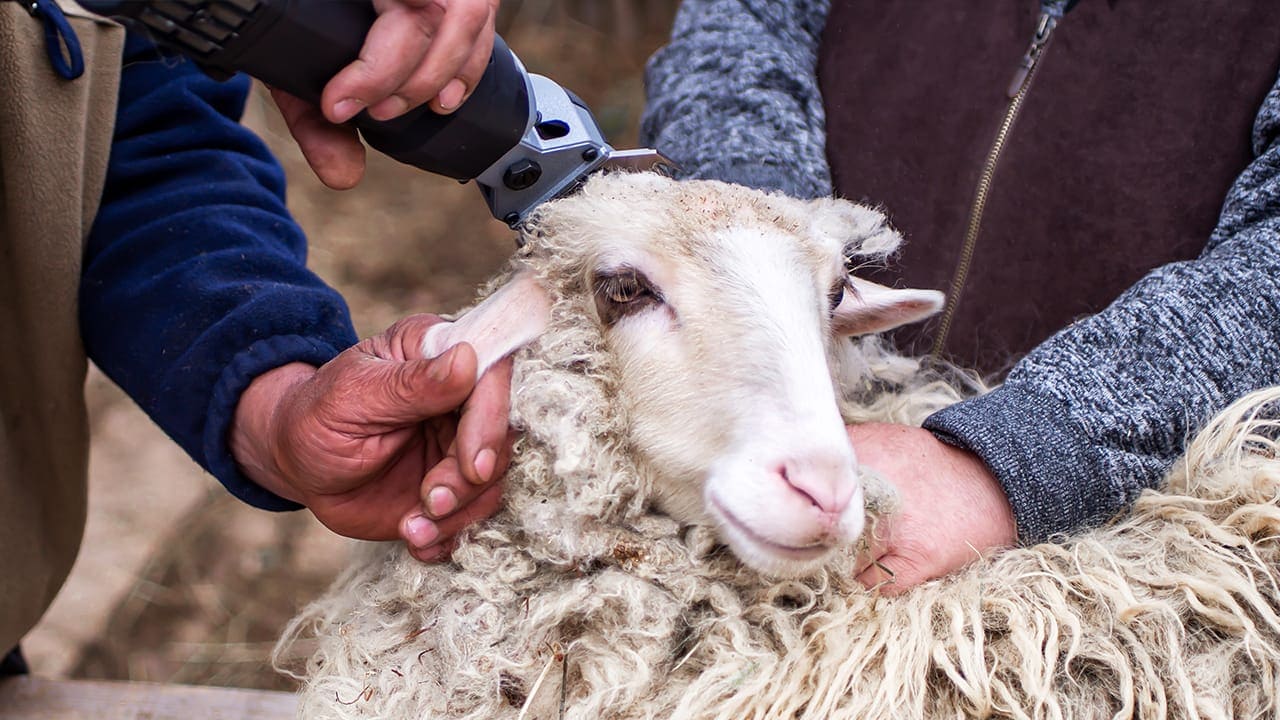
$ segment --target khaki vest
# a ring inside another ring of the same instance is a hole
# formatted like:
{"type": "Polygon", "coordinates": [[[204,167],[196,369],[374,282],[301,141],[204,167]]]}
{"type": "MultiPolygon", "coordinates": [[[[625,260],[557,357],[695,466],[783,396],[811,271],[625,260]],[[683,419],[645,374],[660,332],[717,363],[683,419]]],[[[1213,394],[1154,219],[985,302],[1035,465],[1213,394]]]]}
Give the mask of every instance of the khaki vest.
{"type": "Polygon", "coordinates": [[[67,0],[59,0],[82,45],[86,71],[78,80],[65,80],[54,73],[46,52],[43,25],[18,2],[0,2],[0,656],[35,624],[61,586],[77,554],[86,514],[87,423],[83,395],[86,361],[78,331],[77,294],[83,248],[102,193],[115,116],[124,33],[121,26],[88,13],[67,0]]]}

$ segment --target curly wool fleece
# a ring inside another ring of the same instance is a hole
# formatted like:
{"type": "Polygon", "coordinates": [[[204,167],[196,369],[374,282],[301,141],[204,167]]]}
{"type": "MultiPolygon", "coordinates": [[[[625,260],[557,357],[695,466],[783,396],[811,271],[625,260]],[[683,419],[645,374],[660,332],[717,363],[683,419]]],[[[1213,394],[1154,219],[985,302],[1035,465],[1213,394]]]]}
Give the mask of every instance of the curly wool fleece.
{"type": "MultiPolygon", "coordinates": [[[[839,553],[822,571],[800,580],[774,581],[743,567],[705,527],[683,527],[647,508],[651,475],[626,445],[627,420],[616,413],[610,363],[580,287],[584,257],[555,233],[532,233],[518,263],[535,269],[553,293],[552,327],[517,362],[512,420],[526,429],[507,480],[505,510],[463,536],[450,566],[418,564],[397,545],[370,545],[327,594],[295,619],[278,649],[278,658],[309,637],[319,644],[302,674],[301,717],[342,719],[641,718],[825,718],[1008,717],[1043,718],[1274,717],[1280,668],[1280,547],[1280,460],[1273,424],[1255,419],[1255,409],[1280,399],[1280,390],[1245,399],[1203,432],[1162,493],[1146,493],[1128,518],[1065,543],[1011,550],[893,600],[865,591],[853,581],[851,556],[839,553]]],[[[862,370],[846,380],[848,418],[915,422],[959,394],[928,380],[913,361],[888,355],[871,339],[848,345],[862,370]]]]}

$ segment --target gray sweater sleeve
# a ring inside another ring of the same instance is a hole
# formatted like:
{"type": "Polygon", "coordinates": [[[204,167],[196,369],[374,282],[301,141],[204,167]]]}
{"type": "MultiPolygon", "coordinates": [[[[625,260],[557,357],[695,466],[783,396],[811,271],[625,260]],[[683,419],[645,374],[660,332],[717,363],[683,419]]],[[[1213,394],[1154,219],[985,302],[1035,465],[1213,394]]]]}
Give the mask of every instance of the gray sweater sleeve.
{"type": "Polygon", "coordinates": [[[681,165],[681,176],[730,181],[807,198],[831,195],[832,185],[825,153],[825,115],[816,77],[817,48],[829,7],[828,0],[685,0],[677,15],[670,44],[656,53],[648,65],[646,79],[648,101],[641,128],[641,144],[657,148],[681,165]]]}
{"type": "Polygon", "coordinates": [[[990,466],[1007,491],[1024,543],[1103,521],[1128,506],[1143,489],[1155,486],[1184,450],[1187,438],[1230,402],[1255,389],[1280,383],[1280,88],[1279,83],[1267,96],[1255,122],[1252,141],[1256,157],[1230,189],[1218,225],[1197,260],[1166,265],[1150,273],[1101,313],[1072,324],[1032,351],[1010,374],[1005,384],[990,394],[953,406],[929,418],[925,426],[947,441],[975,452],[990,466]]]}

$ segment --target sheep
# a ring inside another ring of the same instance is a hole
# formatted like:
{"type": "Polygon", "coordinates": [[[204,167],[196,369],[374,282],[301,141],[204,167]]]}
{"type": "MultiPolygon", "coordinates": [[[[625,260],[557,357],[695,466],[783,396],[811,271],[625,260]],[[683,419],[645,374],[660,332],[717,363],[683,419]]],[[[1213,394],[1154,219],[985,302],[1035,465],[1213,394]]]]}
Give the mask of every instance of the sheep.
{"type": "Polygon", "coordinates": [[[489,288],[481,305],[427,338],[432,353],[467,338],[487,363],[518,348],[512,421],[525,430],[506,484],[506,509],[462,536],[449,566],[422,565],[396,545],[368,546],[328,593],[294,620],[277,650],[283,658],[304,638],[319,643],[304,670],[300,714],[309,718],[464,718],[1273,717],[1280,664],[1278,597],[1280,454],[1257,410],[1280,398],[1280,391],[1245,400],[1203,433],[1162,493],[1146,493],[1129,517],[1060,544],[1013,549],[894,599],[866,592],[853,580],[856,544],[893,505],[891,491],[860,472],[843,436],[843,421],[915,422],[963,394],[870,338],[838,339],[925,317],[939,306],[936,292],[880,288],[849,277],[845,269],[892,252],[900,240],[876,211],[839,200],[800,201],[718,183],[673,181],[642,174],[593,178],[577,195],[544,206],[533,220],[511,271],[489,288]],[[769,499],[766,509],[734,495],[741,488],[769,499]],[[773,508],[796,526],[788,531],[770,522],[773,508]]]}
{"type": "Polygon", "coordinates": [[[748,566],[776,575],[801,574],[821,564],[833,549],[861,537],[864,517],[863,491],[833,388],[828,355],[843,348],[833,338],[872,333],[929,316],[942,308],[943,294],[930,290],[889,289],[850,275],[847,266],[851,254],[898,242],[880,214],[854,204],[820,201],[805,207],[725,186],[678,185],[653,173],[603,183],[568,204],[572,217],[542,220],[538,231],[569,251],[561,258],[531,257],[502,286],[455,323],[431,327],[423,354],[434,357],[463,339],[475,345],[482,369],[543,334],[550,319],[550,296],[593,301],[564,308],[572,324],[593,323],[610,359],[617,398],[613,405],[624,421],[629,450],[650,471],[649,494],[655,507],[683,524],[709,523],[748,566]],[[618,227],[610,220],[625,199],[630,217],[651,219],[618,227]]]}

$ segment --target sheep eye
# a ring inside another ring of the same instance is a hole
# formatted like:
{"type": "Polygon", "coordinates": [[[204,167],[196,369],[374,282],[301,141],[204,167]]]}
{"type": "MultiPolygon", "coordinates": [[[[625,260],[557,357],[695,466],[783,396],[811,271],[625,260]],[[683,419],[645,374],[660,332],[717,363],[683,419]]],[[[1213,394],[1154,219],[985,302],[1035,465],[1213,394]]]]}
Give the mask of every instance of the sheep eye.
{"type": "Polygon", "coordinates": [[[656,288],[644,274],[633,268],[625,266],[614,271],[598,274],[594,279],[594,292],[597,309],[602,320],[607,325],[611,325],[623,318],[659,303],[663,300],[656,288]]]}

